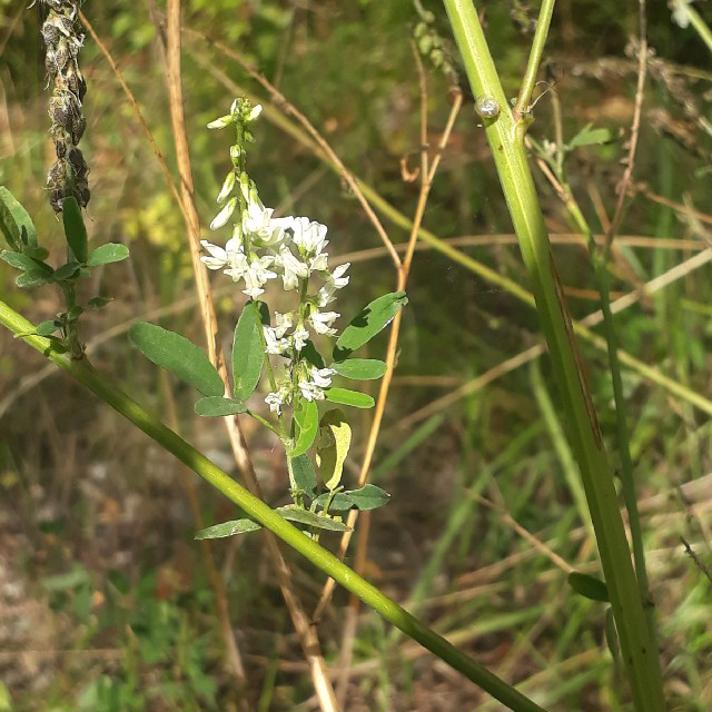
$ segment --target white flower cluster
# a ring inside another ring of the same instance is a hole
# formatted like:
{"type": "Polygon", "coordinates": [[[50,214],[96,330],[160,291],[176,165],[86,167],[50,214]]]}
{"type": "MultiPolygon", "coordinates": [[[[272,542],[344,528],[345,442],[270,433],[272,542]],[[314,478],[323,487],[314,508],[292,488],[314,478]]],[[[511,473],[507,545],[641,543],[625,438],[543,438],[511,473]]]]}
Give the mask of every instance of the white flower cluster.
{"type": "Polygon", "coordinates": [[[332,336],[337,333],[333,325],[340,314],[326,308],[336,300],[336,291],[349,284],[348,263],[328,271],[327,227],[306,217],[273,218],[273,209],[265,208],[258,195],[256,187],[244,169],[244,140],[251,137],[245,127],[260,115],[261,107],[253,107],[243,100],[237,100],[232,105],[230,114],[208,124],[209,128],[237,127],[238,141],[230,150],[233,168],[225,179],[216,201],[223,206],[210,225],[210,230],[217,230],[229,223],[234,216],[232,236],[223,248],[206,240],[200,241],[208,255],[200,258],[210,270],[222,270],[236,282],[241,282],[244,294],[254,299],[262,295],[268,282],[280,278],[283,289],[288,292],[297,291],[299,303],[295,310],[287,313],[275,312],[273,326],[263,327],[266,353],[288,359],[284,377],[265,400],[271,411],[280,415],[283,406],[292,402],[297,390],[306,401],[322,400],[335,372],[328,368],[316,368],[301,356],[312,333],[332,336]]]}

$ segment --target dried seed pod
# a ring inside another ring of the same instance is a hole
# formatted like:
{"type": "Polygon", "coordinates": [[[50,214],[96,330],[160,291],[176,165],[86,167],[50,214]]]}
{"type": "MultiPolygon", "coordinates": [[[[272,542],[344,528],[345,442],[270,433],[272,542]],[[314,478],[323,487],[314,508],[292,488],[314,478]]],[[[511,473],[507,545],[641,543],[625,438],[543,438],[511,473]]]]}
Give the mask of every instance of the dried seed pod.
{"type": "Polygon", "coordinates": [[[86,93],[86,83],[79,68],[78,57],[85,38],[79,27],[78,14],[80,0],[40,0],[47,9],[47,15],[40,32],[46,48],[45,66],[52,85],[52,96],[48,105],[50,121],[50,135],[54,141],[57,160],[50,170],[47,179],[50,203],[56,212],[62,211],[62,200],[73,195],[82,206],[86,206],[90,197],[87,179],[88,168],[81,152],[77,147],[86,129],[86,121],[82,112],[82,102],[86,93]]]}

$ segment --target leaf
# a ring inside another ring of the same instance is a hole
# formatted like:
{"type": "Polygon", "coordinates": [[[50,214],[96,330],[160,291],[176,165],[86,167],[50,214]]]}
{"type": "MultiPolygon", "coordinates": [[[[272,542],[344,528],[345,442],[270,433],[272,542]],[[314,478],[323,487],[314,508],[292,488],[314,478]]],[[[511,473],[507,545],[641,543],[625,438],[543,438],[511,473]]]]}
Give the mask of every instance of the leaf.
{"type": "Polygon", "coordinates": [[[223,417],[247,412],[246,404],[230,398],[219,396],[203,397],[194,404],[195,413],[200,416],[223,417]]]}
{"type": "Polygon", "coordinates": [[[24,253],[5,250],[0,251],[0,258],[14,268],[28,271],[44,271],[49,275],[52,271],[50,266],[36,260],[24,253]]]}
{"type": "Polygon", "coordinates": [[[214,525],[200,530],[195,534],[194,539],[198,540],[223,538],[235,535],[253,532],[261,529],[261,525],[253,520],[246,518],[229,521],[214,525]]]}
{"type": "MultiPolygon", "coordinates": [[[[390,495],[380,488],[372,484],[368,484],[363,487],[355,490],[338,493],[333,497],[329,510],[332,511],[346,511],[353,508],[357,508],[363,511],[367,511],[372,510],[387,504],[390,499],[390,495]]],[[[328,501],[329,493],[324,493],[315,499],[319,506],[325,507],[328,501]]]]}
{"type": "Polygon", "coordinates": [[[325,390],[325,396],[328,401],[339,404],[360,408],[370,408],[375,405],[375,401],[370,395],[360,392],[337,387],[333,387],[325,390]]]}
{"type": "Polygon", "coordinates": [[[388,503],[390,499],[390,495],[379,487],[373,484],[367,484],[358,489],[347,491],[345,494],[351,499],[355,507],[362,511],[366,511],[378,508],[388,503]]]}
{"type": "Polygon", "coordinates": [[[49,282],[48,276],[44,271],[36,270],[31,270],[20,275],[15,279],[15,283],[18,287],[25,288],[32,288],[46,284],[49,282]]]}
{"type": "Polygon", "coordinates": [[[88,240],[87,233],[80,207],[77,201],[73,196],[69,196],[62,201],[62,215],[65,234],[68,243],[72,253],[76,260],[81,263],[86,263],[88,255],[88,240]]]}
{"type": "Polygon", "coordinates": [[[47,320],[38,324],[35,330],[35,334],[46,337],[49,336],[55,332],[60,328],[60,324],[58,324],[56,320],[47,320]]]}
{"type": "Polygon", "coordinates": [[[312,496],[315,491],[317,484],[316,474],[312,463],[310,459],[305,453],[290,460],[293,481],[291,486],[312,496]]]}
{"type": "Polygon", "coordinates": [[[88,306],[93,309],[100,309],[104,307],[114,300],[113,298],[107,297],[102,297],[99,296],[91,298],[88,302],[88,306]]]}
{"type": "Polygon", "coordinates": [[[598,578],[585,574],[577,572],[571,572],[568,576],[568,583],[574,591],[591,600],[605,602],[609,602],[610,600],[606,584],[598,578]]]}
{"type": "Polygon", "coordinates": [[[0,228],[9,246],[14,250],[19,251],[24,247],[37,247],[37,235],[35,227],[28,213],[7,188],[0,186],[0,228]]]}
{"type": "Polygon", "coordinates": [[[301,356],[310,364],[320,369],[325,367],[325,363],[320,353],[319,353],[311,340],[307,340],[301,351],[301,356]]]}
{"type": "Polygon", "coordinates": [[[399,311],[408,301],[404,292],[395,292],[384,295],[369,303],[351,322],[344,330],[337,340],[334,350],[334,359],[341,362],[354,351],[364,345],[390,323],[399,311]]]}
{"type": "Polygon", "coordinates": [[[102,265],[118,262],[126,259],[129,255],[129,250],[127,246],[119,243],[108,243],[98,247],[90,253],[87,263],[88,267],[96,267],[102,265]]]}
{"type": "Polygon", "coordinates": [[[591,145],[599,145],[611,141],[612,135],[610,129],[600,128],[593,128],[593,124],[589,123],[574,136],[569,142],[567,147],[570,150],[580,147],[591,145]]]}
{"type": "Polygon", "coordinates": [[[277,512],[286,520],[312,527],[333,531],[337,531],[342,532],[351,530],[348,526],[338,520],[303,509],[294,507],[294,505],[285,505],[287,506],[277,508],[277,512]]]}
{"type": "Polygon", "coordinates": [[[81,267],[78,262],[72,261],[58,268],[52,275],[52,280],[56,282],[71,280],[77,276],[81,267]]]}
{"type": "Polygon", "coordinates": [[[232,355],[232,363],[235,395],[239,400],[246,401],[256,389],[260,378],[265,357],[265,352],[263,341],[259,302],[251,301],[245,305],[235,328],[232,355]]]}
{"type": "Polygon", "coordinates": [[[373,380],[381,378],[384,374],[386,370],[386,366],[385,362],[375,359],[365,359],[353,358],[339,362],[335,362],[332,366],[337,373],[344,377],[355,380],[373,380]]]}
{"type": "Polygon", "coordinates": [[[342,476],[345,460],[351,443],[352,433],[349,424],[345,421],[344,414],[338,408],[325,413],[320,422],[320,442],[317,451],[317,463],[322,480],[328,489],[332,490],[338,486],[342,476]]]}
{"type": "Polygon", "coordinates": [[[205,396],[223,396],[225,388],[222,379],[210,362],[205,352],[183,336],[148,322],[136,322],[129,331],[129,337],[133,345],[155,364],[172,372],[179,378],[193,386],[205,396]]]}
{"type": "Polygon", "coordinates": [[[294,422],[295,426],[294,445],[289,453],[290,457],[294,458],[306,452],[312,445],[316,437],[319,426],[318,405],[313,401],[308,401],[303,398],[299,398],[294,409],[294,422]]]}

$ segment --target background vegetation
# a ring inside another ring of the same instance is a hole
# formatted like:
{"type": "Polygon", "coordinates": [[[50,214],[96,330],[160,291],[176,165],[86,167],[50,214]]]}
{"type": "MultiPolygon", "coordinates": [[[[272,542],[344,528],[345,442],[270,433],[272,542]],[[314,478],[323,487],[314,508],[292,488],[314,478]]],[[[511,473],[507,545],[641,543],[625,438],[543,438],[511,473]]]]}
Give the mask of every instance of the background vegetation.
{"type": "MultiPolygon", "coordinates": [[[[415,254],[395,379],[371,478],[394,496],[372,519],[365,574],[479,659],[552,710],[625,710],[626,692],[606,644],[604,606],[575,595],[564,583],[571,568],[597,573],[595,553],[577,502],[577,480],[544,359],[514,364],[509,359],[539,342],[536,314],[509,292],[442,254],[425,248],[415,254]]],[[[2,332],[0,339],[0,710],[238,710],[236,686],[225,664],[214,599],[182,481],[188,475],[129,426],[2,332]]],[[[284,114],[223,47],[255,66],[310,118],[349,168],[406,217],[415,212],[420,147],[419,82],[411,41],[420,16],[411,0],[343,2],[191,0],[184,3],[184,25],[199,34],[185,35],[183,76],[198,207],[207,226],[226,163],[224,140],[203,128],[241,92],[253,92],[271,109],[259,123],[250,168],[264,199],[284,213],[305,214],[329,225],[334,254],[351,256],[350,312],[395,285],[391,264],[353,195],[308,146],[284,129],[284,114]]],[[[692,27],[679,28],[665,2],[647,7],[650,55],[639,148],[629,202],[617,241],[614,298],[676,268],[665,287],[616,316],[622,349],[711,400],[712,290],[709,265],[689,261],[709,250],[712,76],[709,50],[692,27]]],[[[127,343],[129,321],[147,317],[201,341],[183,220],[134,112],[100,50],[88,39],[81,60],[89,86],[83,147],[91,168],[90,233],[131,247],[132,259],[100,274],[92,289],[117,298],[84,328],[94,361],[167,419],[174,413],[184,434],[223,467],[235,470],[222,428],[192,417],[188,392],[162,378],[127,343]]],[[[676,710],[707,712],[712,704],[712,457],[709,413],[626,368],[623,381],[631,415],[632,447],[668,694],[676,710]]],[[[604,142],[573,148],[565,163],[573,192],[594,230],[605,233],[624,166],[637,77],[637,3],[559,0],[545,57],[545,77],[554,87],[537,102],[532,138],[556,143],[556,101],[560,102],[565,143],[591,122],[604,142]]],[[[64,240],[43,188],[52,150],[47,134],[46,83],[37,15],[20,2],[0,2],[0,178],[32,213],[45,244],[60,254],[64,240]]],[[[251,710],[315,709],[309,675],[259,538],[235,538],[214,548],[228,591],[231,619],[248,672],[251,710]]],[[[457,248],[523,287],[527,281],[491,159],[463,80],[466,97],[434,184],[423,226],[441,238],[460,238],[457,248]]],[[[498,709],[474,689],[363,611],[346,673],[348,710],[498,709]]],[[[130,86],[169,165],[175,163],[155,4],[86,2],[84,10],[130,86]]],[[[538,181],[570,310],[579,320],[599,308],[590,259],[555,192],[540,171],[538,181]]],[[[508,91],[515,96],[531,38],[532,9],[517,0],[484,3],[487,33],[508,91]]],[[[283,503],[288,482],[276,442],[245,423],[258,475],[269,503],[283,503]]],[[[611,379],[603,351],[581,343],[605,436],[615,452],[611,379]]],[[[0,268],[0,297],[38,322],[61,309],[52,290],[19,293],[11,269],[0,268]]],[[[426,57],[430,146],[438,144],[453,100],[448,77],[426,57]]],[[[318,627],[327,661],[338,677],[348,596],[339,591],[318,627]]],[[[296,584],[308,610],[316,604],[323,578],[292,556],[296,584]]],[[[207,522],[233,518],[233,508],[206,488],[200,502],[207,522]]],[[[429,2],[446,57],[456,57],[441,4],[429,2]]],[[[236,316],[235,293],[222,291],[218,305],[228,334],[236,316]]],[[[406,241],[408,225],[389,216],[384,222],[394,243],[406,241]]],[[[349,464],[355,475],[368,430],[366,414],[349,464]]],[[[700,14],[712,22],[710,2],[698,2],[700,14]]],[[[381,356],[386,338],[370,348],[381,356]]]]}

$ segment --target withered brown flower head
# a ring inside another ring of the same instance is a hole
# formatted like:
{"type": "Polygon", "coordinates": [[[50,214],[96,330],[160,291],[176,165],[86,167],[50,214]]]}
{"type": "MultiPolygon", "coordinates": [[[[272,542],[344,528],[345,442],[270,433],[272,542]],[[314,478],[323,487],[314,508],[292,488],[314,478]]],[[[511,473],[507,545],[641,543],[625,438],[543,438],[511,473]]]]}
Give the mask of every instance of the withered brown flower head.
{"type": "Polygon", "coordinates": [[[50,133],[55,145],[57,159],[49,171],[47,179],[50,203],[56,212],[62,212],[62,202],[66,197],[74,196],[82,207],[86,207],[90,198],[88,183],[88,168],[81,151],[77,146],[86,128],[86,122],[81,108],[87,87],[78,65],[78,56],[84,41],[84,35],[81,31],[78,19],[80,0],[40,0],[46,8],[47,15],[40,31],[46,47],[45,65],[52,88],[52,96],[49,101],[50,133]]]}

